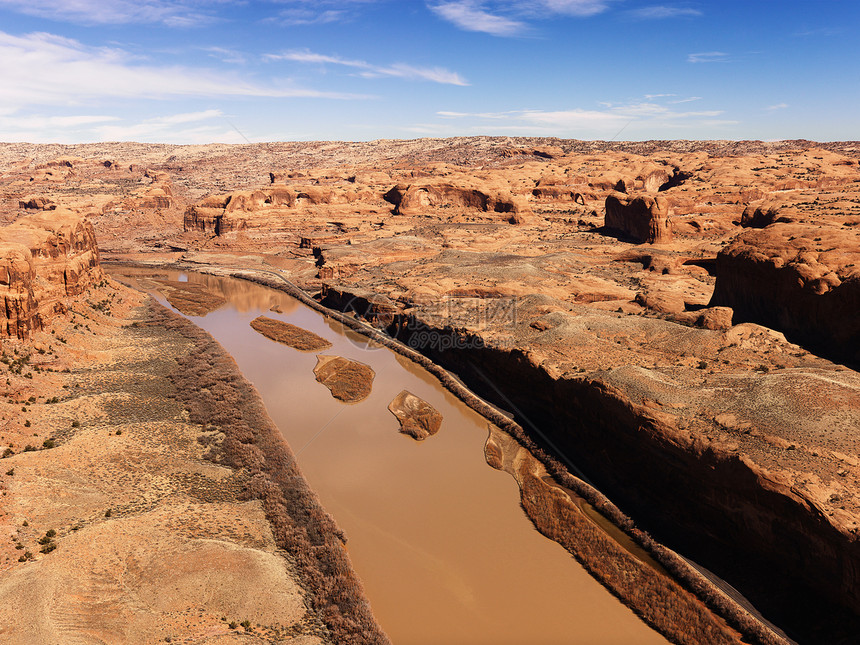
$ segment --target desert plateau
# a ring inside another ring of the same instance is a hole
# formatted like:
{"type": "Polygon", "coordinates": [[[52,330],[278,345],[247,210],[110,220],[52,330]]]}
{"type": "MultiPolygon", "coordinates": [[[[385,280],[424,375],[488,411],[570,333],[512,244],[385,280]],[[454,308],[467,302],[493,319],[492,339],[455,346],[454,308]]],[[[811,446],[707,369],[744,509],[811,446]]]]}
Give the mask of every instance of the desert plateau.
{"type": "Polygon", "coordinates": [[[860,377],[860,142],[682,140],[623,142],[483,136],[432,139],[248,144],[0,144],[1,350],[0,641],[11,643],[384,643],[495,642],[852,643],[860,626],[860,377]]]}

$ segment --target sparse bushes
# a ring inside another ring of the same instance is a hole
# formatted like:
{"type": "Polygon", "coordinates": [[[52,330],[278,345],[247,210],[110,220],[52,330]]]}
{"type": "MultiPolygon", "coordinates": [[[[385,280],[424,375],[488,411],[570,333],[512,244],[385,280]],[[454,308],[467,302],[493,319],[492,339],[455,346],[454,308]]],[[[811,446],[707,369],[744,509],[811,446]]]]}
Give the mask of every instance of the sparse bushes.
{"type": "Polygon", "coordinates": [[[246,471],[250,477],[241,495],[241,499],[261,501],[278,546],[289,553],[309,594],[313,609],[329,629],[333,641],[342,644],[383,644],[389,641],[376,622],[343,547],[344,535],[325,511],[304,479],[286,442],[269,418],[256,390],[240,375],[234,362],[208,334],[182,318],[161,307],[154,307],[150,323],[181,334],[195,343],[195,350],[177,359],[178,368],[169,376],[175,387],[175,396],[189,412],[190,420],[205,427],[216,427],[226,436],[220,444],[211,444],[204,456],[211,461],[246,471]]]}

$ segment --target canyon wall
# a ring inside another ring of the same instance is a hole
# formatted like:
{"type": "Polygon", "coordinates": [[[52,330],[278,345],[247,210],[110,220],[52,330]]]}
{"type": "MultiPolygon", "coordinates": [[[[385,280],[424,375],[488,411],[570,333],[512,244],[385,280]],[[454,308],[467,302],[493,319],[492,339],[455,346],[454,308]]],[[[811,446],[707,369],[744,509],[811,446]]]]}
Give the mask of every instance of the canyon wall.
{"type": "Polygon", "coordinates": [[[65,311],[64,298],[81,294],[91,285],[104,279],[92,224],[76,213],[62,208],[27,216],[0,230],[0,297],[2,304],[0,311],[0,336],[28,338],[31,332],[43,328],[53,315],[65,311]]]}
{"type": "Polygon", "coordinates": [[[752,321],[780,330],[796,342],[815,348],[838,361],[860,364],[860,234],[855,227],[777,223],[762,229],[748,229],[717,255],[717,279],[711,305],[728,306],[734,309],[734,323],[752,321]]]}

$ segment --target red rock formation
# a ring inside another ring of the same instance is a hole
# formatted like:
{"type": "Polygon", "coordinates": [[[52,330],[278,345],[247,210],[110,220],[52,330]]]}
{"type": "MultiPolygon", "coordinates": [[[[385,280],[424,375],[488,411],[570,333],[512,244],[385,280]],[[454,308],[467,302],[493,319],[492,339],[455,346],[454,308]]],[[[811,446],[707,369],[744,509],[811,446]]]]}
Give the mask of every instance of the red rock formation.
{"type": "Polygon", "coordinates": [[[364,187],[351,188],[308,186],[296,187],[274,186],[264,190],[238,191],[229,194],[209,196],[187,208],[184,217],[184,230],[204,232],[218,236],[229,232],[255,228],[271,228],[275,230],[282,228],[289,215],[288,209],[298,210],[309,207],[324,205],[328,206],[347,205],[359,200],[378,201],[380,196],[364,187]]]}
{"type": "Polygon", "coordinates": [[[430,209],[450,207],[460,209],[511,214],[511,221],[528,211],[528,207],[508,191],[454,185],[449,183],[428,183],[408,185],[399,184],[383,195],[384,199],[395,206],[395,214],[412,216],[421,214],[430,209]]]}
{"type": "Polygon", "coordinates": [[[169,209],[172,204],[172,192],[168,185],[157,185],[147,191],[137,203],[140,208],[149,209],[169,209]]]}
{"type": "Polygon", "coordinates": [[[779,211],[776,207],[758,206],[754,206],[750,205],[745,208],[740,221],[743,228],[763,228],[775,222],[779,211]]]}
{"type": "Polygon", "coordinates": [[[19,201],[19,208],[33,210],[52,210],[56,209],[56,205],[49,199],[45,197],[31,197],[19,201]]]}
{"type": "Polygon", "coordinates": [[[65,310],[63,298],[80,294],[90,285],[104,279],[92,225],[73,211],[59,209],[50,213],[40,213],[23,218],[0,230],[0,298],[3,304],[0,314],[0,336],[27,338],[32,330],[44,328],[45,323],[56,313],[65,310]]]}
{"type": "Polygon", "coordinates": [[[717,280],[711,304],[733,307],[736,322],[747,321],[756,322],[784,332],[791,340],[822,349],[837,360],[860,361],[860,234],[855,228],[780,223],[764,229],[753,229],[746,231],[720,252],[717,258],[717,280]]]}
{"type": "Polygon", "coordinates": [[[430,404],[406,390],[402,390],[389,405],[388,408],[400,422],[400,432],[408,435],[419,442],[437,433],[443,420],[441,414],[430,404]]]}
{"type": "Polygon", "coordinates": [[[605,227],[618,231],[641,243],[666,243],[672,240],[671,226],[668,217],[668,203],[665,198],[644,196],[634,197],[615,193],[608,196],[605,203],[606,212],[605,219],[605,227]]]}
{"type": "Polygon", "coordinates": [[[580,193],[572,189],[561,186],[541,186],[536,188],[531,192],[537,202],[573,202],[584,206],[584,196],[580,193]]]}

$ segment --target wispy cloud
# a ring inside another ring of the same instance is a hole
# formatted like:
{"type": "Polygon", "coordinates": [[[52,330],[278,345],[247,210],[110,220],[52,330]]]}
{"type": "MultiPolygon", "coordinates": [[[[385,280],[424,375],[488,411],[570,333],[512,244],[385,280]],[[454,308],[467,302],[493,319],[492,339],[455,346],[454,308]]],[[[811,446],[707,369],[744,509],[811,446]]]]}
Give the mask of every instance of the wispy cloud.
{"type": "MultiPolygon", "coordinates": [[[[615,134],[620,128],[632,125],[636,128],[652,131],[656,129],[693,129],[704,125],[715,126],[735,124],[734,120],[716,119],[725,113],[721,110],[679,111],[653,101],[647,99],[623,104],[604,103],[604,109],[595,110],[577,109],[551,111],[531,109],[497,112],[475,112],[441,111],[436,113],[443,121],[439,129],[451,128],[444,123],[454,120],[472,122],[471,128],[475,131],[495,132],[518,131],[524,134],[546,135],[605,136],[615,134]]],[[[420,128],[428,128],[429,124],[420,124],[420,128]]]]}
{"type": "Polygon", "coordinates": [[[526,29],[526,23],[490,13],[476,3],[459,1],[457,2],[447,2],[430,6],[431,10],[439,16],[463,30],[481,32],[499,36],[511,36],[519,34],[526,29]]]}
{"type": "Polygon", "coordinates": [[[729,55],[728,53],[717,51],[710,52],[692,53],[688,55],[687,62],[696,64],[697,63],[719,63],[730,62],[729,55]]]}
{"type": "Polygon", "coordinates": [[[808,29],[792,34],[796,37],[827,37],[837,35],[845,32],[845,28],[835,27],[818,27],[820,28],[808,29]]]}
{"type": "Polygon", "coordinates": [[[659,5],[640,8],[629,11],[628,15],[641,20],[658,19],[665,19],[687,17],[698,17],[703,15],[702,11],[696,9],[683,7],[659,5]]]}
{"type": "Polygon", "coordinates": [[[74,40],[44,33],[15,36],[0,31],[0,59],[8,63],[0,66],[0,86],[4,88],[0,96],[0,111],[14,111],[25,106],[42,105],[78,105],[108,98],[127,99],[161,99],[182,97],[223,96],[348,98],[360,97],[291,86],[288,82],[274,81],[263,84],[247,80],[239,75],[201,68],[139,64],[126,52],[113,48],[89,48],[74,40]]]}
{"type": "Polygon", "coordinates": [[[107,124],[93,128],[93,134],[97,139],[107,141],[123,141],[201,143],[212,142],[235,143],[246,142],[245,137],[231,126],[222,111],[215,109],[169,115],[152,118],[131,124],[107,124]]]}
{"type": "Polygon", "coordinates": [[[356,17],[358,8],[363,5],[374,4],[385,0],[269,0],[274,3],[287,6],[266,21],[288,26],[321,25],[352,20],[356,17]]]}
{"type": "Polygon", "coordinates": [[[0,130],[33,130],[72,129],[120,120],[120,117],[105,115],[46,116],[42,115],[29,115],[25,116],[0,116],[0,130]]]}
{"type": "Polygon", "coordinates": [[[231,64],[244,64],[248,61],[246,55],[239,51],[215,46],[202,48],[204,49],[202,50],[208,52],[210,56],[219,60],[224,63],[231,64]]]}
{"type": "Polygon", "coordinates": [[[530,28],[529,21],[561,16],[588,17],[605,11],[614,0],[527,0],[523,1],[507,0],[449,0],[428,5],[429,9],[445,20],[464,30],[486,33],[497,36],[517,36],[528,32],[530,28]]]}
{"type": "Polygon", "coordinates": [[[384,66],[375,65],[362,60],[356,60],[320,54],[305,50],[266,55],[265,60],[286,60],[303,63],[339,65],[359,70],[359,75],[366,78],[392,77],[413,80],[422,80],[445,84],[464,86],[469,85],[459,74],[441,67],[419,67],[403,63],[396,63],[384,66]]]}
{"type": "Polygon", "coordinates": [[[62,116],[48,116],[36,115],[16,117],[0,116],[0,140],[12,142],[45,143],[75,143],[105,141],[132,141],[156,143],[199,144],[218,142],[223,143],[241,143],[249,141],[228,119],[220,110],[211,109],[202,111],[171,114],[128,123],[120,117],[100,115],[62,116]]]}
{"type": "Polygon", "coordinates": [[[768,111],[775,111],[785,109],[789,107],[788,103],[784,103],[780,103],[768,106],[769,107],[765,108],[768,111]]]}
{"type": "Polygon", "coordinates": [[[223,3],[216,0],[26,0],[0,0],[0,7],[24,14],[52,20],[84,24],[160,23],[171,27],[189,27],[213,21],[216,17],[209,9],[223,3]]]}

